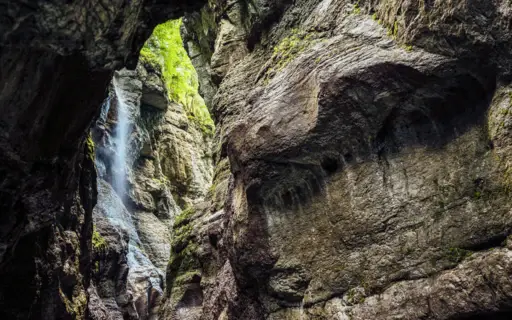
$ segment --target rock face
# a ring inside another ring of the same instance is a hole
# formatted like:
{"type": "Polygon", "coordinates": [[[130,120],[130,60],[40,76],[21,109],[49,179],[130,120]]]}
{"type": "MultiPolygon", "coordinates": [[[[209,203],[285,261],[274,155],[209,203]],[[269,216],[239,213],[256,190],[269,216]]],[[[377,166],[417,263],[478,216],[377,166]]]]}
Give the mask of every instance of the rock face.
{"type": "Polygon", "coordinates": [[[508,319],[512,317],[512,212],[511,205],[512,167],[511,2],[502,0],[475,1],[319,0],[211,0],[200,10],[205,1],[47,1],[0,1],[0,295],[0,319],[270,319],[274,320],[311,319],[508,319]],[[144,66],[118,72],[107,91],[114,69],[136,66],[138,52],[155,24],[194,10],[184,18],[186,45],[201,77],[201,90],[218,124],[211,156],[215,162],[212,187],[204,190],[211,177],[209,145],[191,125],[181,107],[168,102],[158,74],[144,66]],[[122,158],[127,174],[115,163],[119,100],[126,106],[128,143],[122,158]],[[99,113],[108,90],[110,107],[99,113]],[[86,133],[99,118],[91,139],[86,133]]]}
{"type": "Polygon", "coordinates": [[[217,122],[214,182],[206,201],[175,224],[171,258],[167,273],[167,297],[162,313],[164,319],[502,319],[511,317],[512,302],[509,235],[512,225],[511,197],[511,142],[510,34],[511,3],[500,1],[370,1],[307,0],[301,1],[212,1],[201,12],[186,16],[185,23],[188,49],[202,77],[201,84],[217,122]]]}
{"type": "Polygon", "coordinates": [[[197,7],[202,1],[175,1],[171,4],[165,1],[123,1],[96,2],[85,0],[65,3],[61,1],[9,1],[0,3],[0,103],[1,107],[0,126],[0,319],[84,319],[91,313],[87,308],[91,269],[92,210],[96,202],[96,175],[94,166],[92,144],[85,144],[88,129],[98,113],[114,68],[125,66],[134,67],[141,47],[155,25],[163,20],[181,16],[184,11],[197,7]]]}

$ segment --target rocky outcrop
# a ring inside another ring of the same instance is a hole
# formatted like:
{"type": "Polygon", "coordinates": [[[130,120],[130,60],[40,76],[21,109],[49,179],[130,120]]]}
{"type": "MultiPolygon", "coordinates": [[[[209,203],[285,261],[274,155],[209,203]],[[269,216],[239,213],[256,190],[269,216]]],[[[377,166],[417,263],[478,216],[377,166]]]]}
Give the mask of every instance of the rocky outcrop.
{"type": "Polygon", "coordinates": [[[193,61],[208,74],[200,83],[214,83],[216,88],[211,107],[217,123],[214,183],[206,203],[176,224],[169,269],[165,317],[182,319],[465,319],[510,317],[510,249],[506,246],[512,225],[510,202],[510,92],[509,21],[512,8],[507,2],[436,2],[303,0],[290,4],[285,1],[247,1],[248,11],[238,2],[213,1],[202,13],[189,16],[185,22],[193,61]]]}
{"type": "Polygon", "coordinates": [[[81,319],[88,316],[87,304],[91,267],[92,210],[96,201],[95,170],[92,158],[92,144],[85,144],[88,129],[97,115],[113,70],[125,65],[134,67],[141,47],[155,25],[167,19],[180,16],[184,11],[197,7],[201,1],[181,1],[170,3],[163,1],[123,1],[96,2],[84,0],[65,3],[61,1],[4,1],[0,3],[0,104],[2,109],[0,120],[0,319],[81,319]]]}
{"type": "Polygon", "coordinates": [[[105,218],[98,213],[94,217],[93,253],[92,262],[93,260],[92,279],[93,285],[88,289],[90,297],[89,304],[92,319],[139,319],[138,314],[133,300],[133,295],[128,292],[128,282],[127,280],[129,268],[127,260],[129,236],[127,231],[113,225],[105,218]]]}

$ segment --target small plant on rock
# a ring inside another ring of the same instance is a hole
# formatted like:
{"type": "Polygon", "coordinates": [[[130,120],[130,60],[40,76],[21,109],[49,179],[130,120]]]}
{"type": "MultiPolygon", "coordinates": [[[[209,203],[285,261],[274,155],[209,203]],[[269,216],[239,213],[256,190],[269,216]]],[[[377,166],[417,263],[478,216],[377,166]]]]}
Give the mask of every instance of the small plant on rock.
{"type": "Polygon", "coordinates": [[[106,249],[107,245],[106,241],[96,229],[97,228],[93,227],[92,243],[94,251],[102,251],[106,249]]]}

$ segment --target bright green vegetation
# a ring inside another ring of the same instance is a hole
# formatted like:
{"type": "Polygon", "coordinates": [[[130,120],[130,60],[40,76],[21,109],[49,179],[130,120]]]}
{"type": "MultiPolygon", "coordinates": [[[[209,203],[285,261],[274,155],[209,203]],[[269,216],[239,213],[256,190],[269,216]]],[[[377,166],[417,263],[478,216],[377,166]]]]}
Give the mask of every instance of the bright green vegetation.
{"type": "Polygon", "coordinates": [[[89,134],[86,140],[87,149],[88,155],[90,158],[90,159],[94,161],[95,157],[95,146],[94,142],[90,133],[89,134]]]}
{"type": "Polygon", "coordinates": [[[297,29],[293,29],[291,35],[285,38],[274,48],[274,52],[272,58],[278,60],[276,66],[278,70],[282,69],[300,53],[306,49],[310,45],[313,35],[312,33],[308,33],[297,29]]]}
{"type": "Polygon", "coordinates": [[[381,24],[381,20],[378,18],[377,13],[373,13],[372,16],[372,18],[375,22],[376,20],[378,24],[381,24]]]}
{"type": "Polygon", "coordinates": [[[96,229],[94,226],[93,228],[92,243],[94,251],[95,250],[100,251],[106,248],[107,245],[105,240],[101,235],[96,229]]]}
{"type": "Polygon", "coordinates": [[[407,51],[409,52],[412,51],[413,48],[412,45],[404,45],[403,48],[407,51]]]}
{"type": "Polygon", "coordinates": [[[140,53],[141,62],[161,71],[170,99],[173,101],[183,105],[189,119],[198,125],[204,134],[211,135],[214,129],[214,125],[204,101],[198,92],[198,76],[183,46],[183,42],[180,33],[181,19],[177,20],[172,20],[157,26],[154,30],[151,36],[145,44],[140,53]]]}
{"type": "Polygon", "coordinates": [[[154,177],[153,180],[154,182],[161,185],[166,184],[168,180],[167,181],[167,177],[163,176],[162,176],[158,178],[156,177],[154,177]]]}
{"type": "Polygon", "coordinates": [[[189,207],[181,212],[176,218],[174,224],[175,227],[178,227],[187,223],[190,222],[191,218],[195,212],[194,207],[189,207]]]}
{"type": "Polygon", "coordinates": [[[361,13],[361,9],[359,5],[359,2],[358,2],[354,4],[352,13],[355,14],[359,14],[361,13]]]}

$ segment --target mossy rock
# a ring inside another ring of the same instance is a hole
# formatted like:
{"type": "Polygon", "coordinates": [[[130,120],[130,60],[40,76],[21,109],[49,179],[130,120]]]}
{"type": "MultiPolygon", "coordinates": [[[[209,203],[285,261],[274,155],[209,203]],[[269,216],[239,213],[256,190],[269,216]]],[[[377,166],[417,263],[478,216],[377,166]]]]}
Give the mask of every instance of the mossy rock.
{"type": "Polygon", "coordinates": [[[95,159],[95,144],[92,138],[91,134],[90,132],[86,140],[87,151],[87,155],[93,162],[95,159]]]}
{"type": "Polygon", "coordinates": [[[177,20],[171,20],[157,26],[150,37],[145,44],[140,53],[140,62],[147,66],[160,71],[162,75],[170,100],[182,104],[189,119],[193,123],[202,131],[204,135],[212,136],[214,131],[214,124],[204,101],[198,92],[199,84],[197,74],[184,48],[180,32],[182,22],[180,18],[177,20]]]}
{"type": "Polygon", "coordinates": [[[92,243],[94,252],[95,251],[98,252],[104,251],[106,249],[107,245],[106,241],[96,229],[93,225],[92,243]]]}
{"type": "Polygon", "coordinates": [[[448,260],[454,263],[458,263],[472,255],[472,252],[468,250],[452,247],[454,248],[450,248],[446,251],[446,255],[448,259],[448,260]]]}
{"type": "Polygon", "coordinates": [[[272,56],[269,64],[264,76],[264,84],[268,83],[271,78],[275,76],[276,73],[282,70],[301,53],[313,45],[320,41],[319,36],[316,32],[302,30],[295,28],[297,29],[292,29],[290,35],[281,40],[278,45],[274,47],[272,56]]]}
{"type": "Polygon", "coordinates": [[[192,217],[195,213],[195,208],[192,206],[191,206],[182,211],[175,219],[174,226],[176,228],[189,223],[190,222],[192,217]]]}

